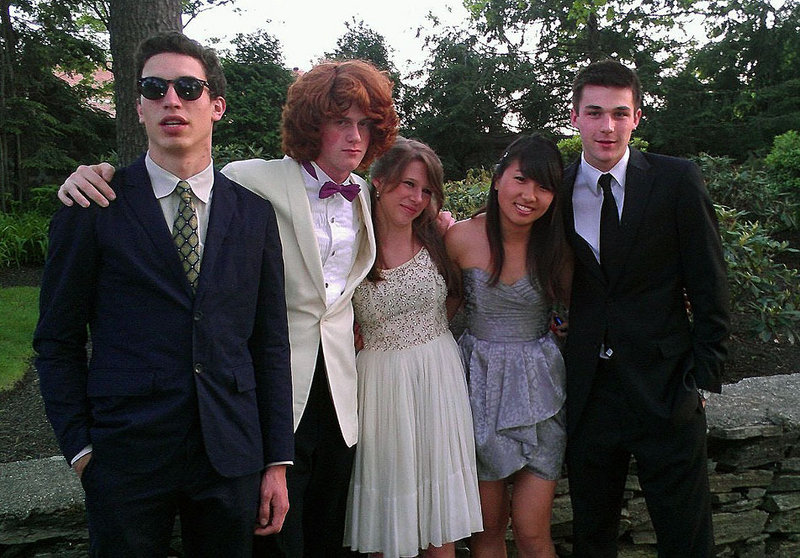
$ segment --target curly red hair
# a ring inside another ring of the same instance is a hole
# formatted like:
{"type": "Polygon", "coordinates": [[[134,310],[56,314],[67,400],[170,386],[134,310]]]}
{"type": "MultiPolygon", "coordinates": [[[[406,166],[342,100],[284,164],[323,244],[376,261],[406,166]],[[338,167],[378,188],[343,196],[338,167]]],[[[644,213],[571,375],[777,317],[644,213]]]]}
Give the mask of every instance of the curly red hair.
{"type": "Polygon", "coordinates": [[[319,156],[321,147],[321,126],[325,121],[340,117],[355,103],[372,122],[370,142],[364,157],[358,169],[365,170],[373,160],[381,155],[391,147],[397,135],[398,119],[392,99],[392,83],[386,74],[367,62],[359,60],[322,62],[298,78],[289,88],[286,103],[282,110],[282,152],[297,160],[314,160],[319,156]]]}

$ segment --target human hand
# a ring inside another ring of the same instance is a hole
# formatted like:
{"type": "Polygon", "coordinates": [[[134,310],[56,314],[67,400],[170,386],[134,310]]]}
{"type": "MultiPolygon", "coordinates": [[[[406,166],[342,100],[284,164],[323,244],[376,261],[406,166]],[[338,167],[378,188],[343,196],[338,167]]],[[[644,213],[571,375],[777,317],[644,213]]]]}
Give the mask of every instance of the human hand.
{"type": "Polygon", "coordinates": [[[274,534],[280,531],[282,527],[289,508],[289,504],[285,473],[287,465],[274,465],[267,468],[262,477],[260,492],[260,503],[257,518],[257,525],[254,531],[255,535],[263,536],[274,534]]]}
{"type": "Polygon", "coordinates": [[[550,330],[555,334],[558,339],[563,341],[567,337],[568,329],[568,321],[561,318],[558,315],[554,314],[551,318],[550,326],[550,330]]]}
{"type": "Polygon", "coordinates": [[[92,452],[86,454],[77,460],[72,466],[79,479],[81,478],[83,473],[85,469],[92,457],[92,452]]]}
{"type": "Polygon", "coordinates": [[[60,187],[57,194],[60,201],[67,206],[72,206],[74,202],[83,207],[88,207],[91,200],[103,207],[107,207],[110,201],[114,200],[116,196],[108,183],[112,180],[116,169],[108,163],[101,163],[92,166],[81,165],[70,175],[60,187]]]}
{"type": "Polygon", "coordinates": [[[439,211],[436,222],[440,232],[443,236],[451,226],[456,222],[451,213],[452,212],[441,210],[443,211],[439,211]]]}

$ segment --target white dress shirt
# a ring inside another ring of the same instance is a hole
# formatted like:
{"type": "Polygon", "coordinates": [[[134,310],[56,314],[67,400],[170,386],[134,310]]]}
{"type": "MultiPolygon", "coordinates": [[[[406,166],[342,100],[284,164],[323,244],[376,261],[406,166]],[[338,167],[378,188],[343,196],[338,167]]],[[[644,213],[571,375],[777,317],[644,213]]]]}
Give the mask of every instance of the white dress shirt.
{"type": "MultiPolygon", "coordinates": [[[[148,152],[145,158],[145,163],[154,193],[160,205],[171,236],[180,198],[175,189],[181,179],[163,168],[153,161],[148,152]]],[[[202,256],[208,225],[214,177],[212,160],[206,168],[195,175],[186,179],[191,188],[194,201],[194,206],[198,221],[199,255],[202,256]]]]}
{"type": "MultiPolygon", "coordinates": [[[[359,244],[361,231],[361,217],[356,205],[361,202],[357,198],[350,203],[339,193],[321,200],[318,193],[322,185],[331,179],[316,163],[311,162],[317,174],[316,179],[303,168],[302,172],[310,205],[313,224],[323,270],[327,306],[331,305],[344,292],[347,280],[355,261],[357,248],[359,244]]],[[[351,175],[346,182],[353,182],[351,175]]]]}
{"type": "MultiPolygon", "coordinates": [[[[572,198],[573,204],[575,230],[590,246],[598,262],[600,262],[599,243],[601,212],[603,200],[603,193],[598,183],[600,176],[605,173],[590,165],[582,154],[574,185],[572,198]]],[[[621,159],[608,173],[612,175],[611,187],[621,220],[623,211],[625,192],[625,180],[627,167],[630,156],[630,149],[628,148],[621,159]]]]}

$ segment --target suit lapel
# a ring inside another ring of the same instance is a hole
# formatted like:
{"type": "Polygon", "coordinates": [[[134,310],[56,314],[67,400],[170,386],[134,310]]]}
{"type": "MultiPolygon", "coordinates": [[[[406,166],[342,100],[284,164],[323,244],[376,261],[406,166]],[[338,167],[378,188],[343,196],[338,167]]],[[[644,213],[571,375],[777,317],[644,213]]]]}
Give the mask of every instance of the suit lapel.
{"type": "Polygon", "coordinates": [[[309,274],[313,280],[314,285],[323,301],[327,299],[324,286],[324,278],[318,243],[314,232],[315,230],[312,218],[305,182],[301,173],[301,165],[296,162],[287,169],[287,196],[292,217],[292,224],[300,252],[309,274]]]}
{"type": "Polygon", "coordinates": [[[164,215],[160,205],[153,192],[151,183],[142,157],[126,169],[124,178],[125,200],[129,205],[152,242],[158,256],[166,265],[175,278],[189,289],[189,284],[184,272],[169,230],[165,225],[164,215]]]}
{"type": "Polygon", "coordinates": [[[574,207],[572,201],[575,180],[577,175],[578,163],[574,163],[565,170],[564,177],[565,191],[567,199],[565,215],[566,223],[565,223],[567,234],[577,260],[596,277],[596,279],[604,283],[606,280],[601,268],[589,244],[576,232],[575,225],[574,207]]]}
{"type": "Polygon", "coordinates": [[[204,280],[204,277],[209,276],[213,273],[214,266],[218,259],[223,242],[227,235],[228,229],[234,214],[235,202],[235,195],[230,182],[215,170],[214,177],[213,194],[206,237],[203,250],[200,275],[198,287],[198,291],[203,288],[208,279],[204,280]]]}
{"type": "MultiPolygon", "coordinates": [[[[622,253],[620,269],[624,267],[642,221],[655,177],[649,172],[650,166],[643,154],[637,150],[631,149],[630,157],[626,171],[625,198],[622,215],[621,225],[622,245],[622,253]]],[[[619,268],[611,283],[615,283],[619,276],[619,268]]]]}

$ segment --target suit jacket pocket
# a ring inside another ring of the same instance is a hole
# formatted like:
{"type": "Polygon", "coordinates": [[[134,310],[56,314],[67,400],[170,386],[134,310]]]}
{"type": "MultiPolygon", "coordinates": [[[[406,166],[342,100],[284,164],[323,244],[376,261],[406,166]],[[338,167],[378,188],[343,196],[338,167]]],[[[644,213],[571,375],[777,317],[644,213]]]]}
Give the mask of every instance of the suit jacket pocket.
{"type": "Polygon", "coordinates": [[[240,393],[256,389],[256,383],[253,365],[249,363],[228,369],[232,386],[236,391],[240,393]]]}

